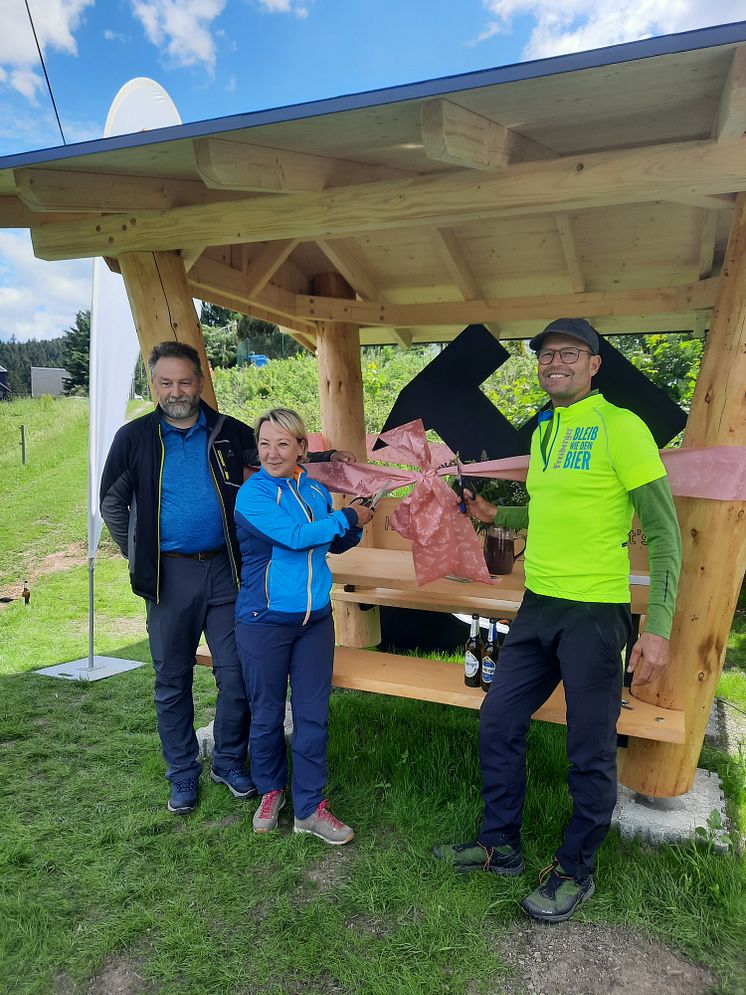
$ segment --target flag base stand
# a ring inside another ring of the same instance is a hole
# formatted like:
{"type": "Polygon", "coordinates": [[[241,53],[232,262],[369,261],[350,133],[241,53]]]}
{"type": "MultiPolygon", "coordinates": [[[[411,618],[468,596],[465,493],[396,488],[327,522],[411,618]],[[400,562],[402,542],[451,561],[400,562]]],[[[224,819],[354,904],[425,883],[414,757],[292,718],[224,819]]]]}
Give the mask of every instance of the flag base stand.
{"type": "Polygon", "coordinates": [[[142,661],[124,660],[111,657],[99,656],[94,656],[92,660],[87,657],[34,671],[35,674],[69,680],[85,682],[93,682],[136,669],[144,665],[142,661]]]}

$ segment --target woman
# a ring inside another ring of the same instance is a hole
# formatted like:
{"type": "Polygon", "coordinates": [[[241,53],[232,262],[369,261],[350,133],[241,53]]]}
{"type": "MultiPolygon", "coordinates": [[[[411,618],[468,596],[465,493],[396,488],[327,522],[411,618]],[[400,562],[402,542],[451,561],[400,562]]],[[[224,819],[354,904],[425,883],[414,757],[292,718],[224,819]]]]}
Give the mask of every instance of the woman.
{"type": "Polygon", "coordinates": [[[261,469],[238,490],[235,513],[242,558],[241,586],[236,605],[236,638],[252,713],[250,737],[251,773],[261,800],[252,822],[256,833],[275,829],[286,798],[287,761],[283,726],[288,679],[291,685],[294,831],[311,833],[331,844],[342,845],[353,839],[354,831],[332,815],[323,793],[327,777],[326,754],[328,713],[334,650],[334,633],[329,594],[333,580],[325,559],[327,552],[341,552],[357,544],[373,512],[361,505],[334,511],[329,493],[299,465],[307,455],[307,433],[299,414],[289,409],[276,408],[260,416],[255,427],[261,469]]]}

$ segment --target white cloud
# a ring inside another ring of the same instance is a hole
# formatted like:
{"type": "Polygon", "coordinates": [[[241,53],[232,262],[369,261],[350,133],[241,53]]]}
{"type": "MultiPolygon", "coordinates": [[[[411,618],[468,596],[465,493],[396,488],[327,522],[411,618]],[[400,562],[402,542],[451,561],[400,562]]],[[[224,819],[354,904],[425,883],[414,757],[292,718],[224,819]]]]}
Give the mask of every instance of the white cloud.
{"type": "Polygon", "coordinates": [[[522,54],[522,59],[533,59],[602,47],[656,35],[667,34],[735,21],[746,17],[746,0],[616,0],[482,0],[492,18],[476,41],[483,41],[499,33],[509,33],[514,18],[529,17],[535,23],[522,54]]]}
{"type": "Polygon", "coordinates": [[[221,14],[226,4],[226,0],[132,0],[133,15],[142,23],[147,39],[159,49],[170,66],[179,67],[200,65],[213,75],[216,61],[216,51],[214,38],[211,29],[212,22],[221,14]]]}
{"type": "Polygon", "coordinates": [[[267,13],[294,14],[299,18],[304,19],[308,17],[309,13],[307,4],[298,0],[256,0],[260,8],[267,13]]]}
{"type": "MultiPolygon", "coordinates": [[[[38,91],[43,88],[44,82],[39,67],[39,58],[30,23],[23,4],[18,4],[15,15],[4,18],[2,31],[0,35],[0,87],[9,86],[35,105],[38,91]]],[[[74,33],[80,23],[86,8],[93,5],[94,0],[35,0],[31,6],[36,32],[42,51],[55,50],[74,56],[78,54],[74,33]]]]}
{"type": "Polygon", "coordinates": [[[34,257],[29,234],[26,230],[0,230],[0,338],[6,339],[13,334],[20,340],[58,337],[73,323],[77,311],[90,308],[91,294],[91,261],[44,262],[34,257]]]}
{"type": "MultiPolygon", "coordinates": [[[[19,4],[15,16],[3,18],[3,27],[0,38],[0,85],[9,86],[35,104],[37,92],[45,85],[39,67],[39,55],[29,21],[23,4],[19,4]]],[[[79,54],[74,33],[81,22],[85,8],[93,5],[94,0],[35,0],[31,8],[37,35],[43,53],[51,49],[71,55],[79,54]]]]}
{"type": "Polygon", "coordinates": [[[268,14],[294,14],[298,17],[308,17],[308,9],[304,3],[299,3],[294,0],[256,0],[263,11],[268,14]]]}
{"type": "Polygon", "coordinates": [[[126,36],[121,32],[117,32],[111,29],[105,29],[103,33],[104,40],[111,41],[126,42],[127,40],[126,36]]]}

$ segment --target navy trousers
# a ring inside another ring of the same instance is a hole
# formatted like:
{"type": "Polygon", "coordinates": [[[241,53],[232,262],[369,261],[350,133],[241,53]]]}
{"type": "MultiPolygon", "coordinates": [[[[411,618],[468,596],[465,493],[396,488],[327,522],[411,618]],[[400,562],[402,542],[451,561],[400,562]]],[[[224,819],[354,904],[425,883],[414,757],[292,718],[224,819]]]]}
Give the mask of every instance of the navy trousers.
{"type": "Polygon", "coordinates": [[[519,847],[526,788],[526,738],[532,713],[545,702],[562,679],[567,703],[568,786],[573,800],[573,813],[556,856],[565,872],[582,879],[594,871],[596,851],[607,834],[617,795],[616,764],[616,725],[621,707],[622,653],[632,628],[628,605],[576,602],[537,595],[527,591],[502,649],[493,684],[480,710],[480,757],[483,785],[484,816],[479,838],[487,847],[507,843],[519,847]]]}
{"type": "Polygon", "coordinates": [[[302,819],[308,817],[323,799],[327,776],[326,756],[329,702],[334,654],[334,628],[330,611],[325,617],[304,625],[296,624],[236,623],[236,639],[252,713],[250,737],[250,761],[252,778],[259,794],[286,787],[288,766],[283,725],[288,682],[290,682],[293,723],[292,746],[292,794],[295,817],[302,819]]]}
{"type": "Polygon", "coordinates": [[[202,767],[198,759],[198,745],[195,733],[192,689],[196,650],[203,631],[211,652],[217,690],[212,767],[223,775],[233,768],[246,766],[250,713],[234,636],[234,609],[237,592],[227,552],[207,561],[161,556],[160,600],[158,604],[146,600],[150,649],[155,671],[155,701],[158,729],[164,757],[168,765],[166,777],[173,782],[200,775],[202,767]]]}

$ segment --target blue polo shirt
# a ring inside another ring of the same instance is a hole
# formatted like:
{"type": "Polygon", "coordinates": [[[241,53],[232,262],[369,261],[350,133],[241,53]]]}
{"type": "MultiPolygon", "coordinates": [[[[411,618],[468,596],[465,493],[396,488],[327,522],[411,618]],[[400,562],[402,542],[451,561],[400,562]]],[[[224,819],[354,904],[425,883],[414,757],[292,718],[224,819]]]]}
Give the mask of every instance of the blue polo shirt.
{"type": "Polygon", "coordinates": [[[160,425],[165,452],[161,484],[160,528],[160,549],[164,552],[194,553],[217,549],[226,543],[220,503],[212,477],[208,457],[208,429],[205,414],[201,410],[197,422],[188,429],[178,429],[161,418],[160,425]]]}

